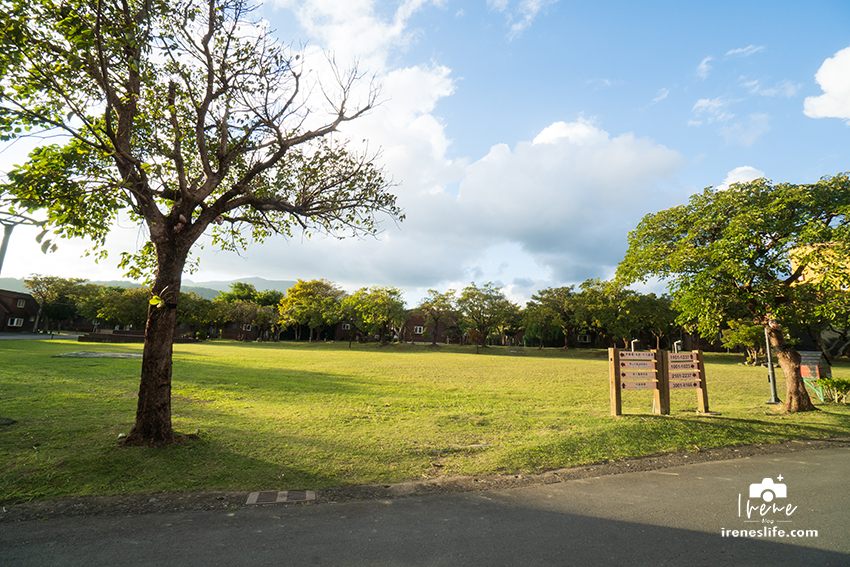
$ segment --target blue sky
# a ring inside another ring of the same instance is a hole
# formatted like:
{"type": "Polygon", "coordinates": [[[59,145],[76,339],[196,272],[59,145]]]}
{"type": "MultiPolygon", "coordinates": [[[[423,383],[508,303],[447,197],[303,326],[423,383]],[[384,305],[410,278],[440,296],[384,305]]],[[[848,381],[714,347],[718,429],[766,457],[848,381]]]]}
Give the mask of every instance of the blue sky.
{"type": "MultiPolygon", "coordinates": [[[[412,304],[428,289],[460,288],[472,281],[498,283],[511,298],[524,303],[536,289],[609,277],[625,252],[628,234],[645,214],[682,203],[704,187],[760,177],[803,184],[850,169],[850,3],[843,1],[581,2],[558,0],[483,0],[474,2],[411,0],[405,2],[278,0],[264,4],[256,15],[266,18],[280,41],[303,49],[308,68],[320,66],[324,50],[344,65],[354,61],[383,85],[382,104],[368,116],[344,128],[341,134],[382,149],[381,163],[399,185],[395,189],[408,220],[398,225],[388,220],[380,237],[345,241],[322,238],[273,239],[237,255],[204,248],[199,272],[187,277],[195,281],[264,277],[268,279],[325,278],[351,289],[366,285],[393,285],[403,288],[412,304]]],[[[43,257],[27,231],[15,232],[2,276],[23,277],[33,273],[108,279],[121,276],[112,259],[97,264],[78,258],[86,243],[61,243],[59,252],[43,257]]],[[[124,222],[109,242],[115,251],[134,247],[145,234],[124,222]]],[[[15,152],[0,153],[0,169],[8,169],[15,152]]]]}

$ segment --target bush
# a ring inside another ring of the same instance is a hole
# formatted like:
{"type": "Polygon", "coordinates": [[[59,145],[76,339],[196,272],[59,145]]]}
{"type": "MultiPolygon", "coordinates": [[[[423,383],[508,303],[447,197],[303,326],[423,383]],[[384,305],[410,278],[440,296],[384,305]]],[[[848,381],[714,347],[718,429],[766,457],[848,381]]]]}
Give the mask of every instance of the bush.
{"type": "Polygon", "coordinates": [[[847,398],[850,393],[850,380],[847,380],[825,377],[817,379],[818,384],[822,387],[825,398],[830,398],[836,403],[847,403],[847,398]]]}

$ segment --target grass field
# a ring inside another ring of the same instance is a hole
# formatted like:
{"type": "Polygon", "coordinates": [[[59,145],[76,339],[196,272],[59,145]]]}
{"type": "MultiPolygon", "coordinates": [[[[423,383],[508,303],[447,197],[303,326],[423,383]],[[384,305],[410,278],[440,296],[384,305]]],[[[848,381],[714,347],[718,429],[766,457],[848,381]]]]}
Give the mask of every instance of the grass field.
{"type": "MultiPolygon", "coordinates": [[[[672,451],[850,434],[850,406],[817,403],[821,411],[786,416],[764,403],[769,396],[765,369],[741,366],[742,355],[706,355],[710,409],[721,415],[697,416],[694,390],[671,393],[671,416],[653,416],[649,391],[623,392],[623,417],[610,417],[607,352],[490,348],[476,355],[473,349],[406,345],[288,344],[241,344],[223,341],[174,346],[173,423],[179,433],[196,433],[199,437],[161,450],[121,447],[117,436],[130,430],[134,417],[140,363],[138,359],[56,358],[52,355],[76,351],[141,352],[141,345],[97,345],[57,341],[0,341],[0,416],[17,420],[16,424],[0,426],[0,501],[8,503],[70,495],[225,489],[242,490],[310,489],[351,484],[387,483],[445,475],[531,472],[672,451]]],[[[850,365],[840,362],[833,370],[835,377],[850,378],[850,365]]]]}

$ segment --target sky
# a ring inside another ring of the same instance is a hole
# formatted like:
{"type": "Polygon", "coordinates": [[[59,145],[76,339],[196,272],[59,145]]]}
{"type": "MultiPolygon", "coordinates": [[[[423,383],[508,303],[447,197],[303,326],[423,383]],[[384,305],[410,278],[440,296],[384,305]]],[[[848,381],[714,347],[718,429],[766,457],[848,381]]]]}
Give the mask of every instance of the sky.
{"type": "MultiPolygon", "coordinates": [[[[273,237],[238,254],[216,250],[209,244],[197,252],[200,270],[185,277],[197,282],[258,277],[273,280],[326,278],[351,291],[363,286],[384,285],[400,287],[411,307],[430,289],[444,290],[492,282],[521,305],[540,289],[610,278],[627,249],[629,233],[646,214],[681,204],[702,188],[765,177],[776,182],[809,183],[850,169],[850,4],[845,0],[683,2],[679,1],[453,0],[270,0],[257,10],[280,42],[303,51],[308,73],[330,53],[342,67],[353,65],[381,86],[381,104],[364,117],[341,128],[340,135],[376,150],[407,218],[402,223],[386,218],[378,236],[341,240],[319,236],[273,237]]],[[[90,245],[83,241],[61,241],[57,252],[43,256],[32,229],[15,229],[0,277],[25,277],[36,274],[104,280],[121,279],[117,253],[143,244],[145,231],[123,220],[109,238],[110,257],[97,263],[81,255],[90,245]]],[[[0,172],[22,161],[23,144],[0,152],[0,172]]]]}

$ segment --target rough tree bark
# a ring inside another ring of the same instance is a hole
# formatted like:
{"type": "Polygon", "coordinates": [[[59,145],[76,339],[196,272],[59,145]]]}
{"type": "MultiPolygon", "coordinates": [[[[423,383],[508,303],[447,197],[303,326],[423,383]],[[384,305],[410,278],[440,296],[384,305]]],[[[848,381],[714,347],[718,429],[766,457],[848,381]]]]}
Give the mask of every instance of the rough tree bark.
{"type": "Polygon", "coordinates": [[[777,351],[777,360],[785,376],[786,390],[786,396],[783,406],[784,410],[789,412],[808,411],[813,411],[817,409],[814,405],[806,389],[801,372],[801,355],[792,347],[786,343],[781,327],[774,322],[768,321],[759,322],[767,329],[770,345],[777,351]]]}
{"type": "Polygon", "coordinates": [[[125,441],[127,445],[161,446],[175,442],[176,438],[172,428],[171,409],[172,355],[177,303],[180,291],[183,270],[187,254],[175,249],[172,243],[162,243],[157,246],[158,262],[156,276],[152,288],[153,293],[159,295],[163,301],[159,306],[150,306],[145,332],[145,341],[135,424],[125,441]]]}

